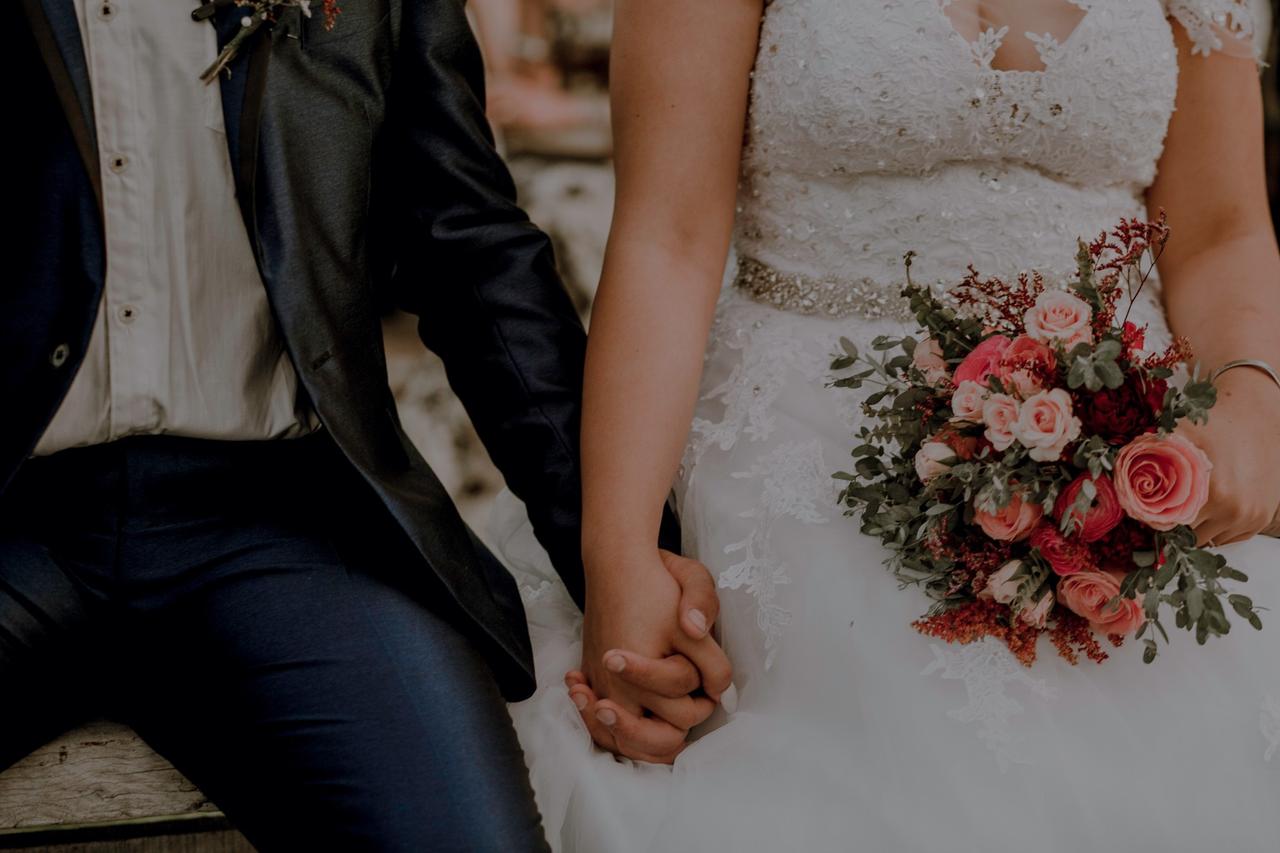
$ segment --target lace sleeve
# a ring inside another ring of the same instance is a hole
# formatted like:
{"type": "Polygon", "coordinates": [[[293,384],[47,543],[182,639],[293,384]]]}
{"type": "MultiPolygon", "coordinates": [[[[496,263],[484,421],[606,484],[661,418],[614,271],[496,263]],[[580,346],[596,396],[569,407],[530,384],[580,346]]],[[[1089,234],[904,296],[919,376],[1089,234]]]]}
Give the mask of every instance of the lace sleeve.
{"type": "Polygon", "coordinates": [[[1248,56],[1261,61],[1261,46],[1255,36],[1255,22],[1250,0],[1165,0],[1167,13],[1185,28],[1193,44],[1193,53],[1207,56],[1216,50],[1235,56],[1248,56]]]}

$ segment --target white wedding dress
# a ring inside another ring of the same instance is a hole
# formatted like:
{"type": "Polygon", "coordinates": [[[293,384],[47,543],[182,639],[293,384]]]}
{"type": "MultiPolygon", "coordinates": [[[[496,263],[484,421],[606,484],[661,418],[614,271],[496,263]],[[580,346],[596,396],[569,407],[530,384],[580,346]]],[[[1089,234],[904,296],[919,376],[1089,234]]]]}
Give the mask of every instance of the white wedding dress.
{"type": "MultiPolygon", "coordinates": [[[[882,566],[883,552],[836,504],[832,472],[845,468],[859,414],[857,393],[826,388],[828,362],[841,334],[859,342],[908,327],[896,300],[904,252],[916,250],[915,278],[954,282],[971,262],[985,274],[1011,275],[1031,267],[1060,282],[1072,271],[1077,237],[1092,238],[1122,217],[1142,216],[1173,106],[1178,72],[1169,15],[1182,22],[1201,51],[1219,49],[1249,22],[1245,0],[1069,0],[1085,14],[1069,37],[1036,36],[1042,71],[1000,71],[990,65],[1003,33],[992,30],[972,44],[953,27],[942,0],[775,0],[766,10],[755,72],[736,239],[736,275],[724,291],[706,359],[701,397],[676,489],[687,549],[719,578],[722,643],[736,666],[737,711],[718,711],[672,768],[632,764],[593,748],[560,679],[580,662],[579,617],[512,500],[500,506],[493,530],[524,591],[542,687],[536,697],[512,707],[552,845],[562,851],[1061,851],[1216,851],[1271,853],[1280,849],[1280,569],[1280,541],[1260,539],[1224,549],[1258,605],[1274,609],[1261,633],[1237,620],[1230,635],[1201,646],[1181,630],[1153,665],[1143,665],[1137,643],[1113,650],[1106,664],[1069,666],[1043,641],[1036,666],[1024,669],[995,641],[955,647],[922,636],[909,626],[929,605],[917,589],[902,590],[882,566]]],[[[1134,313],[1157,342],[1169,339],[1155,288],[1134,313]]]]}

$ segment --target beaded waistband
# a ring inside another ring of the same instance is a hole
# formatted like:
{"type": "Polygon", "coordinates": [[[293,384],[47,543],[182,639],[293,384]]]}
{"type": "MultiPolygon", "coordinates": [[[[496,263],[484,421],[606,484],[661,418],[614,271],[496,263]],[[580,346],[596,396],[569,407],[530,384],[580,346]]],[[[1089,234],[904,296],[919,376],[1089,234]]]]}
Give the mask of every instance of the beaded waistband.
{"type": "Polygon", "coordinates": [[[842,279],[831,277],[814,277],[780,272],[768,265],[748,257],[740,257],[734,284],[754,300],[788,312],[837,318],[857,317],[911,322],[914,318],[908,303],[900,294],[905,284],[867,279],[842,279]]]}

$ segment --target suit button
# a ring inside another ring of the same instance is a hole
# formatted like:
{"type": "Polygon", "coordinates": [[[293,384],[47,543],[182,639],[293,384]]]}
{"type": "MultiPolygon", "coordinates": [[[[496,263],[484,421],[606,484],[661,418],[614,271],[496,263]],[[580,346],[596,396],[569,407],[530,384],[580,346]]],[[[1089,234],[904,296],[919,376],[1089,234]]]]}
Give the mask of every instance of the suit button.
{"type": "Polygon", "coordinates": [[[60,344],[54,348],[50,356],[50,363],[55,368],[59,368],[65,364],[69,357],[70,353],[70,347],[66,344],[60,344]]]}

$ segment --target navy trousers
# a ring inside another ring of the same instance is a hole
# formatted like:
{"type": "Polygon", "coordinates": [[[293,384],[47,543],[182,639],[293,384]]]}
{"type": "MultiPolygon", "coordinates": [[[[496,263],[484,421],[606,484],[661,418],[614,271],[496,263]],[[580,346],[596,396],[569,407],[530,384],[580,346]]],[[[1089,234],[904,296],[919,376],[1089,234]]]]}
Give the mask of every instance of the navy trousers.
{"type": "Polygon", "coordinates": [[[547,849],[521,751],[496,684],[485,662],[462,635],[429,569],[326,436],[291,441],[238,443],[147,436],[30,460],[0,499],[0,769],[79,722],[102,716],[127,723],[203,790],[259,850],[514,851],[547,849]]]}

